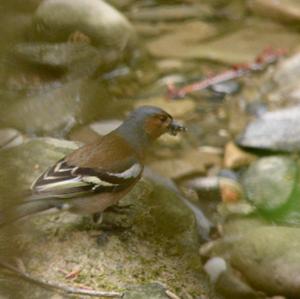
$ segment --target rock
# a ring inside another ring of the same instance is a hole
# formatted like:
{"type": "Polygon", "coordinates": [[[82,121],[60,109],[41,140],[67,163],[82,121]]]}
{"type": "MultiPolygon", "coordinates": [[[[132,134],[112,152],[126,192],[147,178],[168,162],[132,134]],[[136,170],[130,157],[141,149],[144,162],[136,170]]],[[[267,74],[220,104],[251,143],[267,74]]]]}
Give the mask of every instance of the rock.
{"type": "Polygon", "coordinates": [[[237,139],[237,144],[243,147],[275,151],[283,151],[292,152],[299,151],[300,147],[300,106],[295,106],[271,112],[265,113],[260,117],[251,122],[237,139]]]}
{"type": "Polygon", "coordinates": [[[194,112],[196,108],[196,104],[195,103],[192,99],[188,98],[182,99],[179,101],[169,101],[162,97],[155,97],[157,98],[142,99],[136,102],[136,107],[147,105],[157,106],[168,112],[170,114],[175,118],[182,118],[182,117],[187,115],[187,116],[194,112]]]}
{"type": "Polygon", "coordinates": [[[137,9],[132,11],[128,14],[129,18],[135,21],[151,22],[168,21],[179,21],[194,18],[199,18],[202,16],[210,14],[208,6],[195,4],[193,5],[184,5],[170,5],[166,6],[160,5],[158,7],[144,8],[137,9]]]}
{"type": "Polygon", "coordinates": [[[158,57],[171,58],[169,57],[178,58],[186,58],[186,51],[190,50],[190,45],[194,45],[192,46],[195,47],[205,39],[210,38],[217,34],[217,30],[212,25],[199,21],[185,23],[179,28],[168,34],[159,37],[151,41],[147,44],[147,48],[152,56],[158,57]]]}
{"type": "Polygon", "coordinates": [[[56,44],[48,43],[22,43],[15,46],[13,50],[14,55],[20,58],[28,63],[42,65],[61,70],[84,75],[88,75],[94,72],[98,68],[104,64],[107,58],[111,63],[114,58],[105,57],[97,48],[85,43],[60,43],[56,44]]]}
{"type": "Polygon", "coordinates": [[[102,120],[104,121],[95,122],[87,126],[82,127],[71,132],[69,136],[70,139],[73,140],[79,141],[83,143],[89,143],[94,141],[101,136],[105,135],[117,128],[121,123],[123,121],[117,120],[102,120]]]}
{"type": "Polygon", "coordinates": [[[203,163],[200,163],[200,165],[196,165],[186,161],[179,159],[165,159],[162,161],[156,161],[151,163],[150,166],[151,168],[161,175],[176,180],[182,179],[187,177],[202,174],[206,173],[205,172],[205,170],[203,166],[203,163]]]}
{"type": "Polygon", "coordinates": [[[252,205],[244,200],[240,200],[237,202],[233,202],[227,201],[229,202],[220,203],[217,207],[219,218],[223,219],[227,219],[232,217],[243,216],[249,216],[253,214],[257,209],[252,205]]]}
{"type": "Polygon", "coordinates": [[[188,79],[184,76],[180,74],[171,74],[164,76],[161,78],[156,82],[156,86],[152,89],[155,91],[160,93],[164,93],[166,92],[166,88],[168,84],[185,84],[185,83],[187,80],[188,79]]]}
{"type": "Polygon", "coordinates": [[[91,129],[101,136],[105,135],[109,133],[114,130],[121,125],[122,121],[113,119],[114,120],[106,120],[93,123],[90,126],[91,129]]]}
{"type": "Polygon", "coordinates": [[[221,198],[221,200],[225,203],[231,204],[236,203],[240,201],[244,198],[244,193],[242,188],[240,184],[235,180],[228,178],[220,177],[219,180],[219,187],[221,198]]]}
{"type": "Polygon", "coordinates": [[[280,22],[289,23],[300,24],[300,6],[298,0],[280,0],[276,1],[262,0],[248,0],[248,6],[252,12],[264,17],[268,17],[280,22]]]}
{"type": "Polygon", "coordinates": [[[207,148],[203,147],[202,148],[194,149],[187,151],[183,154],[182,159],[196,166],[205,168],[205,169],[214,168],[212,167],[219,168],[221,165],[221,161],[222,163],[221,156],[221,152],[216,149],[212,147],[211,148],[207,147],[207,148]]]}
{"type": "Polygon", "coordinates": [[[298,104],[300,100],[300,90],[299,86],[298,86],[294,88],[287,93],[287,97],[292,101],[296,102],[296,104],[298,104]]]}
{"type": "Polygon", "coordinates": [[[299,73],[300,61],[300,55],[298,51],[295,54],[283,60],[276,66],[275,71],[272,78],[276,85],[268,96],[269,101],[275,103],[275,102],[280,103],[284,103],[286,107],[288,104],[289,106],[298,105],[300,100],[299,85],[299,79],[300,71],[299,73]]]}
{"type": "Polygon", "coordinates": [[[3,46],[1,48],[1,53],[8,45],[9,42],[9,51],[11,51],[11,45],[18,41],[22,40],[31,28],[32,22],[31,12],[28,14],[21,13],[17,13],[16,8],[18,6],[14,6],[14,7],[10,13],[4,13],[3,11],[3,7],[2,5],[1,14],[1,23],[3,27],[3,30],[1,34],[3,42],[3,46]]]}
{"type": "Polygon", "coordinates": [[[62,68],[67,68],[78,60],[90,58],[98,53],[97,49],[87,44],[77,43],[61,43],[57,44],[47,43],[22,43],[15,46],[14,50],[14,54],[20,57],[25,60],[35,64],[39,64],[62,68]]]}
{"type": "Polygon", "coordinates": [[[262,158],[253,163],[244,174],[242,178],[242,184],[244,188],[247,199],[258,208],[265,211],[273,211],[280,208],[288,202],[293,194],[297,181],[298,169],[295,161],[286,157],[274,156],[269,156],[271,157],[262,158]]]}
{"type": "Polygon", "coordinates": [[[204,266],[204,269],[209,276],[212,283],[215,283],[218,279],[221,274],[226,271],[227,266],[226,265],[226,261],[222,258],[218,257],[214,257],[210,259],[209,259],[204,266]]]}
{"type": "Polygon", "coordinates": [[[196,192],[199,200],[194,200],[196,203],[210,220],[217,226],[221,215],[222,219],[232,215],[249,215],[256,209],[245,201],[243,188],[236,179],[220,176],[213,176],[211,177],[199,177],[187,180],[182,183],[183,186],[196,192]]]}
{"type": "Polygon", "coordinates": [[[114,7],[118,8],[120,10],[124,9],[128,9],[130,6],[131,5],[136,1],[134,0],[108,0],[110,1],[105,1],[107,2],[113,6],[114,7]]]}
{"type": "Polygon", "coordinates": [[[227,2],[222,0],[220,1],[215,2],[216,6],[214,7],[216,16],[223,18],[221,17],[223,17],[227,18],[231,20],[235,19],[236,20],[244,20],[247,15],[248,11],[247,13],[246,1],[233,1],[227,2]]]}
{"type": "Polygon", "coordinates": [[[236,299],[266,299],[266,295],[262,292],[256,291],[244,280],[239,276],[241,276],[239,272],[233,269],[229,266],[227,266],[227,271],[222,273],[221,274],[215,286],[216,290],[222,294],[225,298],[236,299]]]}
{"type": "Polygon", "coordinates": [[[256,159],[256,156],[247,152],[236,146],[234,142],[230,142],[225,145],[224,159],[224,164],[225,168],[235,169],[247,166],[256,159]]]}
{"type": "Polygon", "coordinates": [[[139,36],[145,37],[147,38],[156,37],[163,34],[168,33],[172,31],[176,28],[177,28],[176,24],[172,23],[171,24],[165,23],[156,23],[158,24],[151,23],[147,23],[140,21],[142,22],[136,22],[135,21],[134,26],[139,36]]]}
{"type": "Polygon", "coordinates": [[[107,112],[114,109],[109,104],[121,106],[119,102],[111,101],[104,108],[102,103],[108,99],[107,91],[99,81],[86,79],[82,78],[60,85],[55,88],[51,88],[41,91],[29,93],[24,97],[24,93],[16,94],[14,99],[8,106],[7,102],[0,103],[0,117],[3,124],[8,127],[13,127],[29,134],[33,134],[59,136],[65,136],[77,122],[87,123],[104,115],[107,115],[107,112]],[[101,89],[101,97],[99,100],[99,93],[101,89]]]}
{"type": "MultiPolygon", "coordinates": [[[[185,53],[178,52],[181,58],[192,59],[207,59],[217,61],[228,64],[247,63],[254,61],[256,58],[266,47],[268,45],[274,48],[281,48],[283,44],[287,50],[291,50],[299,45],[300,38],[298,34],[287,31],[284,27],[274,23],[250,19],[242,28],[232,33],[226,34],[207,42],[203,42],[200,44],[191,44],[185,48],[185,53]],[[260,29],[264,27],[264,31],[260,29]]],[[[174,52],[173,59],[176,54],[173,49],[169,49],[170,53],[174,52]]]]}
{"type": "Polygon", "coordinates": [[[209,259],[204,266],[204,268],[210,278],[210,281],[214,284],[216,289],[226,297],[224,298],[237,299],[265,299],[264,295],[256,292],[244,281],[239,277],[237,272],[232,269],[223,258],[217,256],[209,259]]]}
{"type": "Polygon", "coordinates": [[[197,193],[203,209],[206,215],[213,215],[209,218],[216,218],[214,215],[217,209],[222,216],[227,216],[231,214],[238,214],[247,215],[253,212],[254,208],[247,203],[244,198],[244,192],[242,187],[235,177],[234,178],[222,175],[217,176],[209,177],[200,177],[188,180],[183,183],[184,186],[193,190],[197,193]]]}
{"type": "Polygon", "coordinates": [[[169,178],[177,180],[198,175],[202,175],[206,173],[206,169],[214,166],[217,167],[221,164],[221,158],[219,153],[212,153],[206,152],[199,150],[190,150],[185,152],[179,157],[157,161],[150,164],[150,166],[160,174],[169,178]]]}
{"type": "MultiPolygon", "coordinates": [[[[230,133],[231,136],[236,136],[242,132],[248,123],[249,121],[249,115],[246,113],[245,108],[245,104],[244,100],[240,99],[243,97],[239,94],[236,99],[227,101],[224,101],[225,107],[225,115],[227,116],[228,120],[228,129],[230,133]]],[[[226,141],[229,142],[230,140],[226,141]]]]}
{"type": "Polygon", "coordinates": [[[259,117],[261,116],[268,111],[267,105],[259,101],[253,101],[251,102],[246,104],[246,109],[245,109],[248,114],[252,116],[259,117]]]}
{"type": "Polygon", "coordinates": [[[149,284],[133,287],[132,286],[129,290],[125,291],[124,296],[121,298],[128,299],[141,299],[145,298],[154,299],[170,299],[170,298],[166,293],[166,292],[165,288],[161,285],[156,283],[151,283],[153,284],[149,284]]]}
{"type": "Polygon", "coordinates": [[[194,199],[192,199],[190,194],[186,197],[173,181],[168,178],[158,175],[157,173],[146,167],[144,171],[144,177],[155,183],[159,185],[163,185],[173,192],[176,193],[184,204],[194,215],[197,226],[199,236],[201,236],[203,240],[207,240],[209,236],[209,233],[212,227],[212,223],[207,218],[200,206],[196,203],[194,199]]]}
{"type": "Polygon", "coordinates": [[[229,95],[237,93],[241,90],[241,84],[235,81],[228,81],[226,82],[218,83],[211,86],[210,89],[214,92],[218,94],[225,95],[229,94],[229,95]]]}
{"type": "Polygon", "coordinates": [[[77,143],[49,138],[39,138],[37,139],[31,139],[24,143],[14,147],[1,150],[1,164],[0,175],[1,179],[0,186],[1,194],[10,198],[16,199],[15,196],[18,195],[17,200],[20,200],[20,194],[27,191],[34,179],[41,173],[51,164],[61,159],[64,155],[78,147],[77,143]],[[14,183],[14,189],[11,188],[13,181],[14,183]]]}
{"type": "MultiPolygon", "coordinates": [[[[49,243],[44,241],[40,242],[36,238],[35,246],[30,245],[31,256],[35,256],[27,265],[31,272],[39,276],[51,278],[55,281],[60,281],[62,276],[56,269],[72,267],[73,261],[77,261],[84,270],[81,274],[81,283],[87,284],[96,289],[99,284],[105,289],[122,289],[132,284],[139,284],[149,281],[161,281],[167,283],[172,288],[190,290],[197,293],[201,292],[196,285],[197,279],[193,276],[200,265],[197,261],[198,241],[198,234],[195,220],[192,214],[174,193],[161,186],[143,181],[121,202],[125,205],[129,204],[133,205],[127,215],[119,216],[111,214],[106,214],[106,220],[116,225],[126,225],[127,229],[120,237],[110,235],[106,244],[101,246],[101,251],[90,233],[83,228],[79,219],[66,214],[61,214],[55,217],[56,221],[50,216],[36,217],[35,222],[41,233],[49,236],[49,243]],[[181,262],[181,268],[179,272],[175,262],[180,256],[181,262]],[[61,256],[62,247],[73,249],[61,256]],[[60,232],[57,238],[53,236],[58,228],[60,232]],[[49,259],[53,267],[49,267],[49,259]],[[41,250],[46,246],[47,250],[41,250]],[[62,243],[61,239],[65,239],[62,243]]],[[[99,232],[95,231],[98,237],[99,232]]]]}
{"type": "Polygon", "coordinates": [[[181,185],[186,189],[182,189],[187,192],[186,193],[189,200],[191,210],[195,213],[197,220],[197,216],[196,212],[199,210],[201,214],[205,215],[207,226],[202,225],[199,229],[199,234],[205,241],[211,237],[212,228],[216,226],[217,222],[217,216],[216,210],[221,198],[219,184],[219,177],[196,177],[196,178],[185,180],[181,185]],[[197,193],[195,198],[191,198],[194,194],[193,191],[197,193]]]}
{"type": "MultiPolygon", "coordinates": [[[[187,66],[185,63],[184,65],[183,61],[176,59],[163,59],[158,61],[157,62],[157,67],[162,74],[170,73],[178,71],[180,71],[186,67],[187,66]]],[[[190,65],[188,65],[188,66],[192,66],[190,65]]]]}
{"type": "Polygon", "coordinates": [[[98,47],[107,48],[105,47],[123,50],[132,44],[135,39],[134,29],[124,16],[104,1],[100,0],[76,0],[72,1],[64,0],[45,0],[39,6],[34,16],[34,27],[39,38],[43,40],[54,42],[66,42],[73,33],[80,32],[89,37],[92,43],[98,47]]]}
{"type": "Polygon", "coordinates": [[[271,225],[254,218],[232,220],[225,224],[224,229],[224,237],[216,241],[210,243],[206,248],[202,248],[202,252],[212,258],[222,258],[226,260],[228,270],[220,275],[216,283],[216,287],[226,293],[230,290],[232,293],[230,298],[257,298],[257,297],[243,297],[239,295],[242,290],[250,290],[250,286],[257,292],[256,296],[263,298],[271,296],[275,296],[279,294],[288,298],[298,298],[300,293],[299,282],[299,263],[297,262],[300,258],[299,251],[300,247],[299,232],[299,228],[276,226],[271,225]],[[241,282],[244,287],[241,289],[241,282]]]}
{"type": "Polygon", "coordinates": [[[18,131],[14,129],[10,128],[5,128],[7,129],[0,129],[0,149],[5,148],[7,148],[17,146],[23,143],[24,142],[24,138],[22,134],[18,131]]]}
{"type": "Polygon", "coordinates": [[[286,87],[288,85],[294,85],[294,84],[299,82],[300,70],[300,53],[297,53],[292,56],[285,59],[278,64],[275,71],[273,75],[273,80],[282,87],[286,87]]]}
{"type": "Polygon", "coordinates": [[[197,193],[200,199],[201,200],[206,199],[204,200],[211,201],[219,201],[221,197],[220,193],[219,184],[219,177],[215,176],[213,177],[199,177],[191,179],[188,180],[184,182],[184,186],[193,190],[197,193]]]}
{"type": "MultiPolygon", "coordinates": [[[[135,22],[134,25],[139,35],[147,37],[147,38],[152,37],[158,37],[165,34],[173,32],[180,29],[182,27],[183,23],[182,22],[176,23],[178,22],[169,22],[171,23],[166,22],[160,23],[162,22],[156,23],[146,23],[142,21],[138,22],[135,22]]],[[[187,21],[185,23],[196,23],[199,21],[187,21]]]]}
{"type": "MultiPolygon", "coordinates": [[[[140,285],[153,281],[160,281],[177,292],[180,297],[185,291],[199,297],[207,287],[206,282],[198,279],[202,274],[198,253],[199,244],[198,229],[194,215],[182,201],[179,193],[160,181],[146,180],[141,180],[133,190],[122,200],[121,205],[130,205],[128,212],[120,216],[108,211],[104,217],[104,223],[110,222],[123,228],[120,234],[116,233],[109,234],[105,244],[97,245],[96,238],[102,233],[80,216],[64,212],[56,214],[45,213],[28,218],[18,223],[18,228],[23,232],[15,236],[22,245],[22,251],[27,253],[25,263],[26,271],[34,277],[38,277],[66,285],[66,281],[60,270],[71,271],[79,265],[81,270],[74,283],[81,283],[94,289],[115,290],[128,290],[125,298],[145,298],[138,295],[148,293],[147,298],[164,298],[164,289],[156,284],[130,289],[130,285],[140,285]],[[178,269],[178,260],[181,261],[178,269]]],[[[39,138],[30,140],[24,144],[11,148],[1,150],[0,161],[0,191],[2,196],[9,195],[10,198],[20,200],[24,198],[17,195],[28,189],[34,178],[49,166],[77,147],[76,143],[52,139],[39,138]]]]}
{"type": "Polygon", "coordinates": [[[18,12],[27,13],[31,13],[38,5],[40,1],[41,0],[29,0],[25,3],[21,0],[14,0],[3,3],[2,8],[4,11],[8,12],[12,11],[14,13],[18,12]]]}
{"type": "Polygon", "coordinates": [[[296,298],[300,295],[299,280],[299,263],[300,257],[299,253],[300,247],[299,236],[299,228],[275,227],[270,226],[251,230],[233,244],[232,252],[230,252],[231,262],[244,276],[251,285],[257,289],[262,291],[270,295],[275,295],[279,294],[291,298],[296,298]]]}

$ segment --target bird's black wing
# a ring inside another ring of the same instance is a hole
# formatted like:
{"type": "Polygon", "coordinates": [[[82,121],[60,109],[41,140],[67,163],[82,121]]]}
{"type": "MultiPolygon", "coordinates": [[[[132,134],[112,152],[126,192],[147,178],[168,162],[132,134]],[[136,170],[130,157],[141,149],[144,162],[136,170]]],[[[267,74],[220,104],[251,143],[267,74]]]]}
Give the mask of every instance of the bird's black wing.
{"type": "Polygon", "coordinates": [[[128,160],[126,167],[119,172],[113,172],[102,169],[97,169],[73,166],[68,164],[63,158],[45,172],[32,184],[31,188],[34,194],[40,195],[44,195],[59,198],[71,198],[86,195],[105,192],[117,192],[125,189],[133,183],[140,177],[144,167],[135,159],[133,158],[128,160]]]}

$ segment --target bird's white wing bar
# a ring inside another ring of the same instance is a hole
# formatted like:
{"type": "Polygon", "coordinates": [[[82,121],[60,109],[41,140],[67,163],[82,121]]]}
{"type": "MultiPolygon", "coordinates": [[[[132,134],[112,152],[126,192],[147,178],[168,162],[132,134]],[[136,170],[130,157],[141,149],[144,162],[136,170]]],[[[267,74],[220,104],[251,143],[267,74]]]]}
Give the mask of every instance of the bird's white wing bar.
{"type": "Polygon", "coordinates": [[[74,167],[65,167],[64,161],[61,161],[57,163],[54,169],[54,172],[67,172],[74,169],[74,167]]]}
{"type": "Polygon", "coordinates": [[[83,176],[82,179],[82,181],[88,183],[93,184],[99,186],[103,185],[104,186],[114,186],[114,184],[101,180],[99,177],[95,176],[83,176]]]}
{"type": "Polygon", "coordinates": [[[39,192],[42,192],[51,190],[56,189],[56,190],[62,187],[65,188],[69,188],[80,187],[84,186],[84,185],[81,180],[80,177],[75,177],[67,180],[60,181],[52,183],[51,182],[46,184],[40,184],[35,186],[35,190],[39,192]]]}
{"type": "Polygon", "coordinates": [[[128,169],[123,172],[119,173],[115,173],[107,172],[108,175],[120,178],[128,179],[129,178],[134,178],[138,177],[141,173],[142,171],[142,167],[139,163],[135,163],[128,169]]]}
{"type": "Polygon", "coordinates": [[[68,165],[66,161],[62,160],[50,168],[34,182],[31,188],[35,193],[49,193],[52,197],[66,198],[84,194],[85,193],[116,192],[125,189],[137,179],[141,175],[143,168],[138,162],[130,163],[129,168],[120,172],[110,172],[102,170],[68,165]]]}

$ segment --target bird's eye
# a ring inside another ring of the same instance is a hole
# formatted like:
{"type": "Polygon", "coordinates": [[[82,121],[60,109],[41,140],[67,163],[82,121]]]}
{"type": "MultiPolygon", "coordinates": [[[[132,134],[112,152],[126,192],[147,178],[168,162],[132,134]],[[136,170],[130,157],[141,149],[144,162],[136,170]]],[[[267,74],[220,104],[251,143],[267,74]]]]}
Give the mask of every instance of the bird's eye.
{"type": "Polygon", "coordinates": [[[168,117],[165,115],[160,115],[159,118],[161,122],[165,122],[166,121],[168,117]]]}

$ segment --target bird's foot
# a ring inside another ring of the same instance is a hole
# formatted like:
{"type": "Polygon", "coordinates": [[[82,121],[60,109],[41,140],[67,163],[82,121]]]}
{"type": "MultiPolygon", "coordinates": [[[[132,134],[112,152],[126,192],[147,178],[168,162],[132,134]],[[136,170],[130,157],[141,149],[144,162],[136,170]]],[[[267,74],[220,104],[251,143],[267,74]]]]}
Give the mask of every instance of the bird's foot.
{"type": "Polygon", "coordinates": [[[106,221],[98,225],[98,229],[105,232],[119,234],[117,233],[121,233],[131,228],[131,225],[126,225],[119,223],[115,223],[106,221]]]}
{"type": "Polygon", "coordinates": [[[127,214],[129,212],[133,205],[132,204],[128,204],[126,205],[114,205],[109,207],[104,211],[107,212],[118,214],[127,214]]]}
{"type": "Polygon", "coordinates": [[[92,214],[92,219],[94,224],[101,224],[103,221],[103,213],[101,212],[96,213],[92,214]]]}
{"type": "Polygon", "coordinates": [[[119,224],[111,223],[103,223],[97,226],[97,233],[94,231],[93,237],[95,237],[97,245],[101,246],[105,246],[108,243],[111,236],[114,235],[120,238],[121,239],[126,239],[126,236],[128,231],[131,227],[132,226],[117,225],[119,224]]]}

